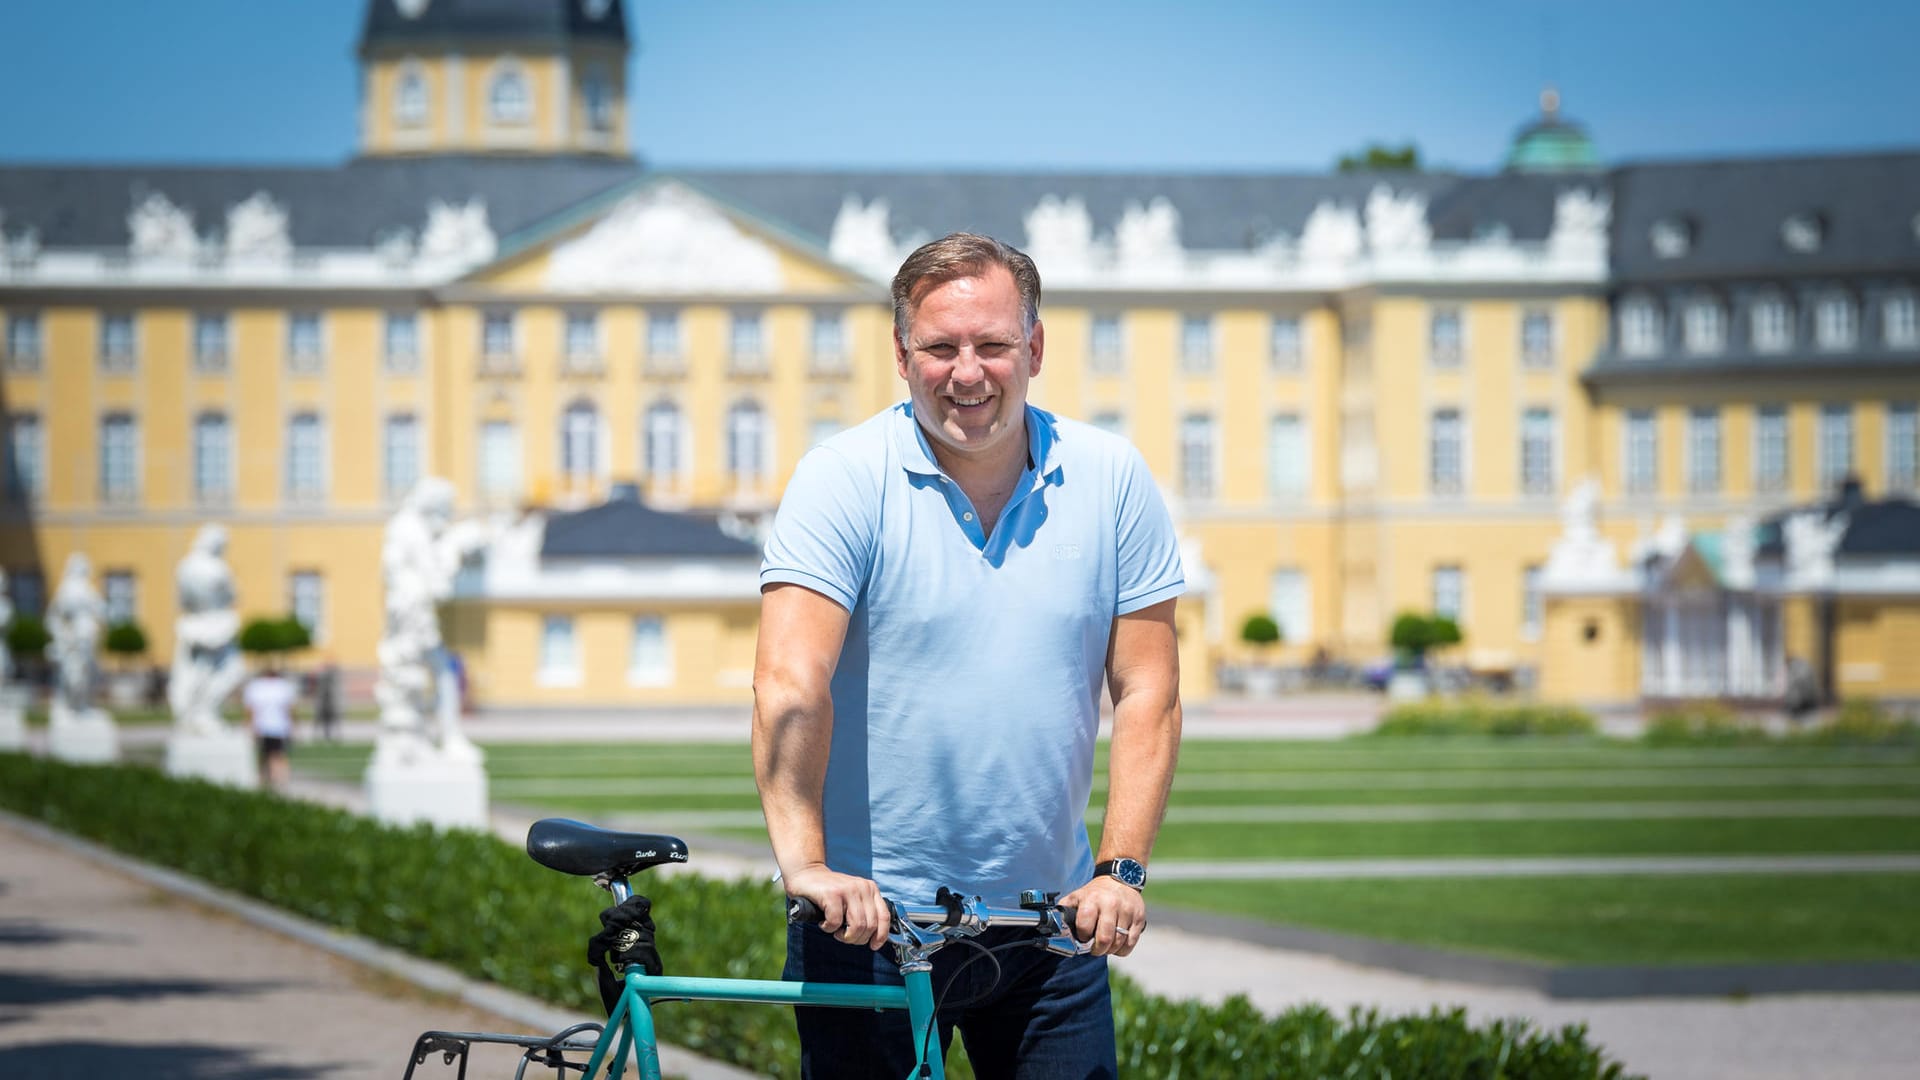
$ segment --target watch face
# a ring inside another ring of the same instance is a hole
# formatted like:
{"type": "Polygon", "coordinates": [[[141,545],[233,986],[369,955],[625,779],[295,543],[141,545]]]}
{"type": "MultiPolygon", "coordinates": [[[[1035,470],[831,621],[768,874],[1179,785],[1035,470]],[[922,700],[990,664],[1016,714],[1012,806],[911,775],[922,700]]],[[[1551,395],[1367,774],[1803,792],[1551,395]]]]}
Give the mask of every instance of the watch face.
{"type": "Polygon", "coordinates": [[[1146,870],[1140,863],[1127,857],[1116,860],[1111,875],[1125,884],[1137,889],[1143,888],[1146,881],[1146,870]]]}

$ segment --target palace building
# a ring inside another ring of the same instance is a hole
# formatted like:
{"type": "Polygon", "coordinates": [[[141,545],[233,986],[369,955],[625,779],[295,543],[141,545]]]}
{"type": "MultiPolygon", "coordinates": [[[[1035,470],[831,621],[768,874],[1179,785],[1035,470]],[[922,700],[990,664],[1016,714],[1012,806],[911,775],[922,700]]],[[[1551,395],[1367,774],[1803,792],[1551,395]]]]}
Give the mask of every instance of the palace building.
{"type": "Polygon", "coordinates": [[[1836,501],[1842,481],[1896,522],[1919,484],[1920,153],[1603,165],[1553,97],[1488,173],[1144,174],[662,171],[640,165],[628,143],[629,26],[620,0],[370,0],[359,46],[364,89],[360,154],[338,167],[0,165],[0,408],[7,430],[0,555],[18,611],[35,612],[69,551],[89,553],[115,618],[141,622],[160,657],[171,652],[175,565],[204,521],[224,521],[244,613],[294,613],[349,672],[370,675],[381,630],[380,548],[383,525],[419,476],[445,475],[495,539],[461,583],[445,620],[482,704],[734,704],[748,699],[756,623],[756,539],[794,465],[813,443],[905,397],[892,365],[887,280],[915,245],[954,230],[986,231],[1032,253],[1045,280],[1046,368],[1031,388],[1036,404],[1126,434],[1144,453],[1180,522],[1192,591],[1179,607],[1184,684],[1196,701],[1254,653],[1238,639],[1248,614],[1272,612],[1285,638],[1265,662],[1376,661],[1396,612],[1433,610],[1456,617],[1466,638],[1455,660],[1493,672],[1534,673],[1549,696],[1593,702],[1663,696],[1717,644],[1723,680],[1697,689],[1764,699],[1782,693],[1788,656],[1824,665],[1831,692],[1920,696],[1920,678],[1891,643],[1920,641],[1920,537],[1874,532],[1885,564],[1864,593],[1725,582],[1685,558],[1673,532],[1781,560],[1781,521],[1836,501]],[[1653,581],[1703,583],[1686,648],[1671,644],[1653,581]],[[1734,608],[1744,648],[1766,653],[1727,684],[1734,608]]]}

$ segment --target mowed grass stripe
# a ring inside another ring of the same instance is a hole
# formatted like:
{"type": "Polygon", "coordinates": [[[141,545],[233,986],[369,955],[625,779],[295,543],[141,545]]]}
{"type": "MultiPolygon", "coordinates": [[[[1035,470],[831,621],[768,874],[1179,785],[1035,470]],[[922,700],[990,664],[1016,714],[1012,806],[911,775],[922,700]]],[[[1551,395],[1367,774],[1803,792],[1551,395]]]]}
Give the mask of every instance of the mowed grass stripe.
{"type": "Polygon", "coordinates": [[[1651,964],[1920,960],[1920,873],[1812,875],[1733,875],[1702,877],[1616,877],[1250,882],[1167,882],[1154,885],[1155,902],[1436,947],[1467,950],[1564,963],[1651,964]]]}
{"type": "Polygon", "coordinates": [[[1572,821],[1471,821],[1271,823],[1258,826],[1167,822],[1154,848],[1154,859],[1271,859],[1275,858],[1742,854],[1791,853],[1920,852],[1920,819],[1910,817],[1838,816],[1822,818],[1788,818],[1572,821]]]}
{"type": "MultiPolygon", "coordinates": [[[[1222,790],[1185,788],[1177,779],[1170,798],[1170,807],[1241,806],[1398,805],[1449,803],[1518,802],[1549,806],[1560,803],[1692,801],[1696,802],[1790,800],[1829,801],[1843,799],[1910,799],[1920,795],[1912,785],[1892,784],[1790,786],[1759,784],[1748,786],[1696,786],[1591,788],[1587,787],[1377,788],[1222,790]]],[[[1105,793],[1103,788],[1095,793],[1093,805],[1104,804],[1105,793]]]]}
{"type": "MultiPolygon", "coordinates": [[[[1666,770],[1594,769],[1561,771],[1483,770],[1399,770],[1391,771],[1327,770],[1316,772],[1291,772],[1241,769],[1213,771],[1178,770],[1174,783],[1175,790],[1204,790],[1257,791],[1283,789],[1556,787],[1575,783],[1590,788],[1624,788],[1796,784],[1844,787],[1860,784],[1893,785],[1920,788],[1920,766],[1862,766],[1844,767],[1769,767],[1733,766],[1717,769],[1666,770]]],[[[1105,777],[1096,777],[1097,788],[1105,777]]]]}

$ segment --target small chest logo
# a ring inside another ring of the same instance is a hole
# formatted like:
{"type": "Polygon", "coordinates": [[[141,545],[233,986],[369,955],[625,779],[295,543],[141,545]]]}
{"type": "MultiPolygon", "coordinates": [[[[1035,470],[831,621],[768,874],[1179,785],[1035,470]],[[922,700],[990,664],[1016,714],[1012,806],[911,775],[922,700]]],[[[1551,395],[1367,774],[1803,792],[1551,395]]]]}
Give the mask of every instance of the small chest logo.
{"type": "Polygon", "coordinates": [[[1076,560],[1081,557],[1081,547],[1076,544],[1057,544],[1052,549],[1052,558],[1057,561],[1076,560]]]}

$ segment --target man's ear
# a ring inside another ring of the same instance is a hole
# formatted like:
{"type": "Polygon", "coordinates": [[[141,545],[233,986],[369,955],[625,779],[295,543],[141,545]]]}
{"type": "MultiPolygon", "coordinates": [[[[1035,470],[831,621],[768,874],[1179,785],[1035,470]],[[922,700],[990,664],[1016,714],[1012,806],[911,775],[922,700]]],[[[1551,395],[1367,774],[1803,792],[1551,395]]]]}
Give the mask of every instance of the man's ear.
{"type": "Polygon", "coordinates": [[[1036,376],[1041,372],[1044,347],[1044,324],[1036,319],[1029,338],[1030,364],[1029,379],[1036,376]]]}
{"type": "Polygon", "coordinates": [[[902,379],[908,379],[908,351],[897,331],[890,333],[896,362],[896,371],[902,379]]]}

